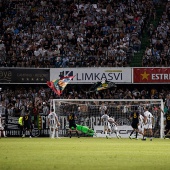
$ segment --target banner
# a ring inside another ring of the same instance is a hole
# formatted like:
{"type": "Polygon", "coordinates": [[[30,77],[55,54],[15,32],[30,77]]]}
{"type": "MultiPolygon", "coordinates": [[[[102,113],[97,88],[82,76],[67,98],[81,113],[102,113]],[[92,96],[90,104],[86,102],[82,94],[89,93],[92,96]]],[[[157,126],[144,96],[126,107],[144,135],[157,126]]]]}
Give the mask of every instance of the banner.
{"type": "Polygon", "coordinates": [[[144,84],[149,83],[170,83],[170,68],[133,68],[133,83],[146,83],[144,84]]]}
{"type": "MultiPolygon", "coordinates": [[[[39,115],[35,121],[35,119],[33,115],[32,117],[32,121],[33,119],[34,125],[32,131],[32,136],[35,137],[49,137],[48,119],[48,116],[46,115],[39,115]]],[[[13,116],[7,116],[2,119],[4,119],[6,123],[4,128],[8,137],[19,137],[20,135],[20,131],[18,121],[19,117],[13,116]]],[[[59,130],[59,134],[60,136],[64,136],[66,134],[66,130],[65,127],[62,126],[61,130],[60,128],[59,130]]],[[[28,130],[27,132],[26,130],[26,137],[28,137],[30,135],[28,130]]]]}
{"type": "MultiPolygon", "coordinates": [[[[129,125],[130,126],[124,125],[122,126],[117,126],[118,130],[118,134],[122,137],[120,138],[127,138],[131,135],[130,134],[133,130],[133,128],[129,125]]],[[[94,130],[96,134],[97,137],[104,137],[105,139],[106,135],[104,131],[104,126],[94,126],[94,130]]],[[[109,137],[116,138],[116,135],[113,131],[109,137]]],[[[132,136],[132,138],[135,138],[135,132],[132,136]]],[[[141,136],[142,135],[138,134],[138,137],[141,138],[141,136]]]]}
{"type": "Polygon", "coordinates": [[[25,83],[29,84],[34,83],[46,83],[50,78],[50,69],[23,69],[17,68],[19,69],[9,68],[1,68],[0,71],[0,83],[21,83],[19,84],[25,83]]]}
{"type": "MultiPolygon", "coordinates": [[[[76,124],[89,127],[89,128],[94,130],[97,133],[97,137],[105,137],[104,130],[104,126],[103,122],[100,121],[101,117],[98,112],[90,112],[90,110],[88,116],[82,112],[83,113],[76,113],[75,111],[76,118],[77,116],[76,123],[76,124]]],[[[32,136],[35,137],[49,137],[48,117],[49,116],[40,114],[36,120],[32,115],[32,122],[34,125],[32,131],[32,136]]],[[[131,124],[131,120],[129,118],[129,114],[128,112],[122,116],[122,113],[118,114],[118,112],[115,116],[115,120],[117,123],[118,132],[122,138],[127,138],[130,134],[132,130],[131,124]]],[[[19,137],[20,133],[18,121],[19,117],[12,116],[8,116],[4,118],[6,123],[4,128],[8,137],[19,137]]],[[[67,115],[61,115],[63,116],[59,116],[60,127],[59,128],[59,135],[60,137],[65,136],[65,138],[68,134],[68,127],[69,123],[67,119],[67,115]]],[[[153,129],[154,137],[159,137],[160,133],[160,125],[158,120],[159,116],[158,115],[156,116],[155,114],[155,122],[153,126],[153,129]]],[[[29,131],[26,131],[26,137],[29,137],[29,131]]],[[[111,137],[116,137],[115,133],[112,133],[111,137]]],[[[86,135],[80,132],[79,131],[80,134],[85,136],[86,135]]]]}
{"type": "Polygon", "coordinates": [[[93,67],[89,68],[90,67],[86,68],[54,68],[50,69],[50,81],[57,79],[60,79],[60,77],[71,76],[75,76],[73,80],[72,80],[69,82],[73,84],[78,83],[84,84],[83,83],[89,84],[104,80],[110,81],[116,83],[131,83],[132,81],[132,77],[131,68],[125,68],[103,67],[93,67]]]}

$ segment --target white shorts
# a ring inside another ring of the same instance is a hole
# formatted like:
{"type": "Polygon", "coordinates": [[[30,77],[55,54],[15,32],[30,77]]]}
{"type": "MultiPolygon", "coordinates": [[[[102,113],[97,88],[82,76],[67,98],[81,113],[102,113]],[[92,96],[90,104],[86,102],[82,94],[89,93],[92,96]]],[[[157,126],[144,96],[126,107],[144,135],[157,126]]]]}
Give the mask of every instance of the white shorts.
{"type": "Polygon", "coordinates": [[[108,125],[108,129],[114,132],[118,130],[117,126],[113,125],[109,123],[108,125]]]}
{"type": "Polygon", "coordinates": [[[108,130],[110,128],[108,127],[110,126],[106,125],[104,126],[104,130],[108,130]]]}
{"type": "Polygon", "coordinates": [[[4,130],[4,127],[2,126],[0,126],[0,130],[4,130]]]}
{"type": "Polygon", "coordinates": [[[143,132],[144,130],[144,126],[143,125],[139,125],[138,128],[139,132],[143,132]]]}
{"type": "Polygon", "coordinates": [[[112,126],[112,131],[114,131],[114,132],[118,130],[117,126],[112,126]]]}
{"type": "Polygon", "coordinates": [[[144,127],[144,129],[152,129],[152,124],[145,124],[144,127]]]}
{"type": "Polygon", "coordinates": [[[52,129],[56,129],[56,124],[52,125],[50,125],[49,128],[52,129]]]}
{"type": "Polygon", "coordinates": [[[104,127],[104,131],[109,129],[109,123],[104,121],[103,125],[104,127]]]}

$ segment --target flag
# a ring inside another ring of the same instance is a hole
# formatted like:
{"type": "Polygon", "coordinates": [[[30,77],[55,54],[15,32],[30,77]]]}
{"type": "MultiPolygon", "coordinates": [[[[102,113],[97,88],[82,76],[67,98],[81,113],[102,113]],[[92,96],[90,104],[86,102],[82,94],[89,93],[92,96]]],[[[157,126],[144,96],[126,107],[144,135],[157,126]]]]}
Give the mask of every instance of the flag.
{"type": "Polygon", "coordinates": [[[101,81],[103,82],[98,82],[94,84],[90,87],[89,92],[99,91],[111,88],[112,87],[116,87],[118,86],[114,83],[109,81],[101,81]]]}
{"type": "Polygon", "coordinates": [[[115,84],[115,83],[107,81],[105,82],[101,82],[101,84],[99,84],[99,86],[95,89],[98,91],[107,89],[113,87],[117,87],[115,84]]]}
{"type": "Polygon", "coordinates": [[[47,84],[56,94],[60,96],[64,90],[67,85],[75,76],[65,76],[67,77],[63,77],[60,79],[55,80],[51,81],[47,81],[47,84]]]}

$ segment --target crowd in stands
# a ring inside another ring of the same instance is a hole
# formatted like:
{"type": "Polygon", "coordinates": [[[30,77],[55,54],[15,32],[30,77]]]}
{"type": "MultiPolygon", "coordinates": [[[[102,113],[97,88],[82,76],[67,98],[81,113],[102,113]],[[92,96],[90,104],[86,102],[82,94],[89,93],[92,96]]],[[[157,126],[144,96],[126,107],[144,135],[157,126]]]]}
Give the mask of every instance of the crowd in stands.
{"type": "Polygon", "coordinates": [[[162,16],[160,21],[159,22],[157,27],[155,29],[152,23],[148,29],[148,33],[150,37],[150,46],[146,47],[145,53],[143,57],[142,66],[145,67],[166,67],[170,66],[170,1],[168,1],[168,2],[162,16]]]}
{"type": "Polygon", "coordinates": [[[116,99],[161,99],[165,102],[165,106],[167,106],[170,110],[170,88],[167,88],[169,87],[165,85],[163,89],[161,84],[160,88],[158,85],[153,86],[147,86],[146,84],[145,88],[142,86],[138,85],[118,85],[117,88],[113,88],[105,90],[99,92],[85,93],[88,92],[89,87],[85,87],[88,89],[83,88],[83,85],[68,85],[61,96],[58,96],[46,86],[34,85],[30,86],[17,85],[19,86],[14,87],[11,85],[3,88],[0,94],[0,105],[4,107],[3,108],[2,113],[5,113],[5,108],[6,110],[8,115],[15,116],[19,116],[20,114],[24,114],[26,108],[27,109],[31,111],[29,112],[33,115],[37,115],[40,113],[47,115],[49,112],[50,106],[52,105],[50,99],[55,99],[59,98],[64,99],[116,99]]]}
{"type": "MultiPolygon", "coordinates": [[[[159,0],[89,0],[85,1],[81,0],[0,0],[0,67],[31,67],[40,68],[79,67],[128,67],[135,53],[141,50],[141,37],[143,32],[147,27],[150,20],[155,17],[155,5],[158,5],[159,0]]],[[[165,13],[159,26],[162,26],[164,20],[168,21],[168,17],[165,13]]],[[[155,33],[157,37],[161,28],[159,29],[155,33]]],[[[166,39],[166,35],[159,36],[166,39]]],[[[166,26],[169,24],[166,21],[166,26]]],[[[166,44],[168,47],[168,42],[166,44]]]]}

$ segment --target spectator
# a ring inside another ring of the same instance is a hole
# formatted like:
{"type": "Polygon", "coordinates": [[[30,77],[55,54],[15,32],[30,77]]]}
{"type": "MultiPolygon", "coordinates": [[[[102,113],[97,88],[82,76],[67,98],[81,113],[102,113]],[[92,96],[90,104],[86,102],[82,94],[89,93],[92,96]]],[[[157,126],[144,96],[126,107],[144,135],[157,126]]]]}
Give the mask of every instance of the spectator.
{"type": "MultiPolygon", "coordinates": [[[[168,50],[169,44],[169,21],[170,21],[168,16],[169,14],[169,2],[167,2],[166,5],[165,9],[163,12],[161,19],[156,28],[153,27],[153,25],[150,25],[149,32],[150,38],[151,36],[150,44],[154,46],[152,47],[157,50],[154,50],[153,53],[153,58],[152,62],[144,62],[146,61],[146,57],[144,54],[143,59],[143,66],[148,66],[156,67],[154,66],[161,67],[168,67],[169,65],[169,54],[168,50]]],[[[154,4],[156,5],[160,4],[156,1],[154,1],[154,4]]],[[[155,12],[153,9],[153,16],[155,12]]]]}
{"type": "MultiPolygon", "coordinates": [[[[101,0],[93,4],[89,1],[85,2],[86,3],[81,2],[78,4],[71,0],[69,4],[62,1],[57,4],[54,0],[44,1],[29,0],[17,1],[7,0],[2,4],[4,9],[8,10],[11,15],[6,15],[6,11],[2,11],[3,20],[2,29],[0,33],[0,39],[4,42],[0,46],[0,51],[4,56],[1,60],[1,65],[5,67],[34,67],[38,68],[45,67],[66,67],[68,62],[71,67],[95,66],[99,64],[101,57],[97,58],[95,56],[100,47],[103,51],[105,47],[109,47],[111,45],[119,46],[123,39],[128,36],[129,40],[125,42],[126,44],[126,48],[123,47],[127,59],[125,65],[123,60],[119,61],[119,65],[126,67],[129,66],[133,53],[127,53],[131,45],[129,42],[133,41],[134,32],[140,40],[140,36],[144,28],[143,24],[147,18],[148,12],[150,11],[151,15],[154,15],[154,10],[149,11],[157,4],[151,1],[137,1],[130,3],[127,1],[119,1],[107,3],[104,4],[101,0]],[[73,55],[78,53],[79,56],[85,56],[85,63],[81,64],[77,64],[76,60],[73,55]],[[90,54],[84,54],[87,47],[90,47],[90,54]],[[88,60],[89,57],[95,58],[95,63],[91,64],[91,60],[88,60]],[[58,55],[59,53],[61,58],[54,59],[54,55],[58,55]],[[67,51],[71,52],[71,56],[67,58],[67,51]],[[11,8],[11,3],[15,8],[11,8]]],[[[107,59],[107,61],[100,66],[111,66],[107,59]]],[[[114,60],[112,66],[118,66],[114,60]]],[[[166,37],[166,33],[162,32],[162,36],[166,37]]],[[[101,58],[106,58],[108,56],[104,54],[101,58]]],[[[133,51],[136,46],[132,46],[133,51]]],[[[165,14],[163,18],[167,18],[165,14]]]]}

